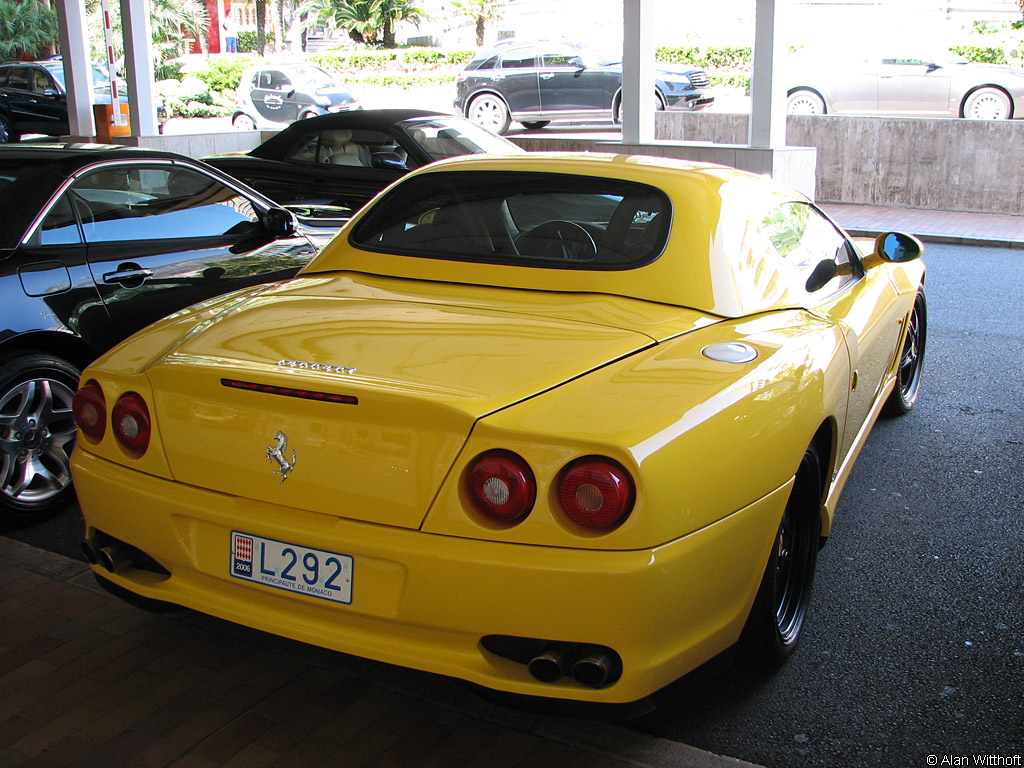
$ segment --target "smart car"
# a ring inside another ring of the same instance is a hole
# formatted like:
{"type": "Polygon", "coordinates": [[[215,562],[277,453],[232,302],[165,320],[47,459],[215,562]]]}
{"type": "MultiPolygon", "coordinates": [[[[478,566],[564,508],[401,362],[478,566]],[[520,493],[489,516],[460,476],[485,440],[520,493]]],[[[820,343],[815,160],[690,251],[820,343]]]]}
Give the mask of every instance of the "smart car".
{"type": "Polygon", "coordinates": [[[280,129],[298,119],[360,108],[359,102],[349,89],[340,84],[335,77],[320,67],[313,64],[289,65],[267,65],[249,67],[242,73],[236,95],[236,104],[231,123],[238,130],[280,129]]]}
{"type": "Polygon", "coordinates": [[[906,413],[919,396],[926,336],[925,272],[917,239],[887,232],[863,252],[806,197],[767,179],[725,167],[641,156],[542,154],[457,157],[413,171],[373,201],[294,279],[203,303],[149,327],[86,369],[73,407],[81,438],[72,463],[87,529],[84,551],[103,582],[134,599],[173,603],[327,648],[454,677],[505,693],[607,704],[633,703],[736,646],[770,668],[792,655],[805,626],[819,544],[831,534],[837,501],[879,412],[906,413]]]}
{"type": "Polygon", "coordinates": [[[201,163],[173,153],[124,147],[25,143],[0,147],[0,206],[4,212],[0,238],[0,516],[33,520],[59,510],[74,498],[69,458],[76,439],[70,408],[82,368],[119,341],[149,323],[200,300],[248,286],[292,276],[313,256],[313,244],[298,231],[292,215],[255,191],[201,163]]]}

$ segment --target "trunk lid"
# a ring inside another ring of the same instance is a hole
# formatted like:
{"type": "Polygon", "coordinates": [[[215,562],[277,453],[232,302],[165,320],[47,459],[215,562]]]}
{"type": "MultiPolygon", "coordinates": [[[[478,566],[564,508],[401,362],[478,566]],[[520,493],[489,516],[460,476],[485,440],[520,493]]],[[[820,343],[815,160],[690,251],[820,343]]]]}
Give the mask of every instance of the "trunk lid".
{"type": "Polygon", "coordinates": [[[504,310],[496,302],[458,305],[434,299],[367,291],[357,283],[319,277],[257,294],[183,339],[146,372],[156,393],[154,407],[170,469],[178,482],[340,517],[410,528],[417,528],[477,419],[655,343],[646,332],[596,323],[593,318],[504,310]]]}

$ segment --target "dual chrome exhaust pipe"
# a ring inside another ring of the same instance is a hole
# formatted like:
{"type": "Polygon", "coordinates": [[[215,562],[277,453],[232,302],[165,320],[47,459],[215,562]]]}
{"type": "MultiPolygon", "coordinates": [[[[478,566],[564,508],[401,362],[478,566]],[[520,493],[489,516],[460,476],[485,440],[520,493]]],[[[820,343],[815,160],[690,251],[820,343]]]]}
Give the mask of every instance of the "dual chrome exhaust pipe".
{"type": "Polygon", "coordinates": [[[100,565],[110,573],[116,573],[133,565],[140,559],[141,551],[125,543],[106,535],[100,534],[87,538],[81,543],[84,556],[90,564],[100,565]]]}
{"type": "Polygon", "coordinates": [[[598,646],[585,646],[581,648],[571,643],[557,643],[549,646],[540,654],[529,661],[528,670],[535,679],[544,683],[555,683],[568,674],[578,683],[591,688],[600,688],[618,679],[621,675],[622,667],[620,658],[613,650],[598,646]]]}

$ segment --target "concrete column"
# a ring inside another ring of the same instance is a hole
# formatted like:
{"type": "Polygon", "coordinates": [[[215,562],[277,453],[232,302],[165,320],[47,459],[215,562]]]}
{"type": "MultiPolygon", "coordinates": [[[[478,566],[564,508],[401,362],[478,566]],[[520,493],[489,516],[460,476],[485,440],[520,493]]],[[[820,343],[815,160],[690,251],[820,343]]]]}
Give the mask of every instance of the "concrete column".
{"type": "Polygon", "coordinates": [[[60,0],[55,4],[58,16],[59,38],[62,53],[68,104],[69,134],[72,141],[92,139],[96,135],[94,118],[92,109],[93,97],[92,69],[89,56],[89,47],[86,35],[86,18],[84,0],[60,0]]]}
{"type": "Polygon", "coordinates": [[[654,24],[655,0],[624,0],[624,17],[622,95],[622,123],[623,143],[630,144],[653,142],[655,122],[652,98],[655,90],[654,73],[655,48],[654,39],[654,24]]]}
{"type": "Polygon", "coordinates": [[[152,35],[149,17],[149,4],[147,0],[120,0],[121,20],[125,54],[125,67],[129,97],[129,113],[132,136],[154,136],[159,132],[156,117],[156,100],[154,94],[154,72],[151,45],[152,35]]]}
{"type": "Polygon", "coordinates": [[[755,35],[752,69],[751,100],[751,117],[749,135],[749,145],[756,148],[767,148],[782,147],[786,145],[786,135],[785,86],[779,68],[786,53],[787,42],[783,17],[790,0],[756,0],[755,35]]]}

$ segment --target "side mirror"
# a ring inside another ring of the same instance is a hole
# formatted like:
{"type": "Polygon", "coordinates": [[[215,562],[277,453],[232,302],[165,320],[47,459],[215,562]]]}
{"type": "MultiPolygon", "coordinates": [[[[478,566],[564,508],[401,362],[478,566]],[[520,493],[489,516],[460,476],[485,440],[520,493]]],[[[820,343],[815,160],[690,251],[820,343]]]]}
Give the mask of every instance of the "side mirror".
{"type": "Polygon", "coordinates": [[[838,268],[836,262],[832,259],[824,259],[817,264],[808,278],[805,284],[805,289],[808,293],[812,293],[822,288],[838,274],[838,268]]]}
{"type": "Polygon", "coordinates": [[[292,237],[296,235],[297,229],[297,224],[293,214],[284,208],[277,207],[268,209],[262,216],[261,220],[264,227],[269,233],[275,237],[292,237]]]}
{"type": "Polygon", "coordinates": [[[919,258],[925,250],[922,242],[914,236],[900,232],[889,232],[880,234],[876,239],[873,256],[877,256],[884,261],[895,263],[907,262],[919,258]]]}

